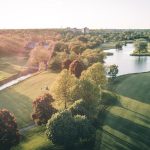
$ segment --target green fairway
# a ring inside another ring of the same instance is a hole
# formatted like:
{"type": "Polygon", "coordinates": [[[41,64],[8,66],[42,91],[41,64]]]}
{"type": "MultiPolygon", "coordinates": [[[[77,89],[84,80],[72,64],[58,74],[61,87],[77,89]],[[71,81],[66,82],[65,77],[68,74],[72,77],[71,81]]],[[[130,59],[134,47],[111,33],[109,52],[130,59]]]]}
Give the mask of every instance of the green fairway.
{"type": "Polygon", "coordinates": [[[0,57],[0,81],[10,77],[13,75],[14,75],[23,70],[23,66],[25,65],[27,61],[25,57],[19,56],[2,56],[4,57],[0,57]]]}
{"type": "Polygon", "coordinates": [[[116,79],[115,84],[114,84],[111,86],[113,90],[114,91],[122,95],[138,100],[142,102],[150,104],[150,72],[146,73],[143,73],[127,75],[121,76],[116,79]]]}
{"type": "Polygon", "coordinates": [[[149,150],[150,146],[150,115],[149,117],[150,111],[150,105],[143,102],[140,102],[126,97],[120,96],[119,95],[118,101],[116,105],[109,108],[104,117],[103,130],[100,130],[100,134],[103,136],[98,140],[101,140],[101,146],[100,146],[102,150],[149,150]]]}
{"type": "Polygon", "coordinates": [[[12,150],[62,150],[64,149],[58,146],[53,145],[52,142],[48,140],[44,132],[45,131],[45,127],[36,127],[34,128],[29,130],[24,136],[22,140],[19,145],[11,149],[12,150]]]}
{"type": "Polygon", "coordinates": [[[2,91],[0,91],[0,108],[6,108],[16,116],[19,127],[23,127],[27,126],[31,123],[32,123],[31,117],[32,107],[32,102],[36,97],[45,92],[44,88],[47,86],[49,87],[56,77],[57,74],[55,73],[44,72],[37,75],[33,76],[26,80],[18,84],[6,89],[2,91]]]}

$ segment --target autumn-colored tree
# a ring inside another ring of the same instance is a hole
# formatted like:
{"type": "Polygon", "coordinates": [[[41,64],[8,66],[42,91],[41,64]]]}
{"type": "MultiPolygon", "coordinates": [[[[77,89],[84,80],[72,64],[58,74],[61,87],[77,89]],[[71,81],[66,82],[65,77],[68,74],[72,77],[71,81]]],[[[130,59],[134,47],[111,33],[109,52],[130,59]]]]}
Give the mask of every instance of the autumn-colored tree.
{"type": "Polygon", "coordinates": [[[54,100],[50,94],[46,93],[45,94],[35,99],[37,100],[33,101],[33,111],[32,118],[37,125],[39,125],[46,124],[49,118],[50,119],[52,115],[53,114],[57,112],[57,111],[52,105],[52,103],[54,100]]]}
{"type": "Polygon", "coordinates": [[[102,87],[105,86],[106,82],[107,84],[106,72],[104,66],[100,63],[94,63],[93,65],[88,68],[88,69],[82,72],[81,78],[83,79],[87,79],[91,81],[95,84],[102,87]]]}
{"type": "Polygon", "coordinates": [[[65,109],[67,106],[67,102],[71,102],[72,101],[71,96],[71,91],[72,87],[76,85],[77,80],[74,75],[71,75],[69,71],[66,69],[64,69],[58,76],[58,77],[55,81],[51,86],[51,90],[52,96],[53,96],[55,100],[62,101],[64,104],[65,109]]]}
{"type": "Polygon", "coordinates": [[[0,149],[3,150],[8,150],[13,146],[19,143],[20,137],[19,131],[17,125],[16,120],[13,114],[11,114],[8,110],[4,109],[1,109],[0,112],[0,149]]]}
{"type": "Polygon", "coordinates": [[[70,59],[66,59],[66,60],[62,62],[62,69],[69,69],[69,67],[72,61],[70,59]]]}
{"type": "Polygon", "coordinates": [[[70,65],[69,69],[71,73],[72,74],[73,74],[78,78],[79,78],[81,74],[84,69],[85,68],[83,63],[81,61],[75,60],[70,64],[70,65]]]}

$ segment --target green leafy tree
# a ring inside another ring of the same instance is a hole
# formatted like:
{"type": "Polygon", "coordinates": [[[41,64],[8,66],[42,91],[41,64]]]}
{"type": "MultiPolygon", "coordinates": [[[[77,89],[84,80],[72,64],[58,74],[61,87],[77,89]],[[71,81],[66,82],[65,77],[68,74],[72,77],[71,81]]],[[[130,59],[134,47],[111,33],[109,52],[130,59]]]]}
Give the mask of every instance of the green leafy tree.
{"type": "Polygon", "coordinates": [[[76,86],[74,88],[72,94],[73,99],[80,100],[78,99],[82,99],[84,101],[79,104],[79,105],[85,108],[85,109],[87,113],[87,117],[90,119],[96,118],[98,111],[98,110],[100,103],[100,94],[99,90],[100,91],[99,87],[88,80],[80,80],[76,86]]]}
{"type": "Polygon", "coordinates": [[[49,118],[50,119],[52,115],[53,114],[57,112],[57,111],[52,105],[52,103],[54,100],[50,94],[46,93],[45,94],[35,99],[35,101],[33,101],[33,111],[32,118],[37,125],[39,125],[46,124],[49,118]]]}
{"type": "Polygon", "coordinates": [[[89,142],[92,146],[91,142],[92,144],[94,140],[95,129],[87,118],[84,116],[76,115],[78,116],[72,116],[71,112],[66,110],[65,111],[57,113],[58,114],[53,115],[51,119],[48,122],[46,128],[47,128],[46,133],[48,137],[54,144],[62,145],[66,148],[64,149],[73,149],[71,148],[77,149],[81,146],[89,145],[89,142]]]}
{"type": "Polygon", "coordinates": [[[3,150],[8,150],[13,146],[19,143],[20,139],[20,136],[16,121],[16,120],[13,114],[11,114],[8,110],[4,109],[1,109],[0,112],[0,149],[3,150]]]}
{"type": "Polygon", "coordinates": [[[75,122],[72,116],[71,112],[67,111],[62,111],[64,112],[54,114],[50,120],[48,122],[46,128],[47,128],[46,133],[49,139],[55,144],[62,145],[66,148],[69,148],[73,146],[77,139],[77,129],[75,125],[75,122]]]}
{"type": "Polygon", "coordinates": [[[110,65],[108,68],[108,75],[114,80],[116,78],[119,71],[118,66],[114,64],[115,65],[110,65]]]}
{"type": "Polygon", "coordinates": [[[81,79],[87,79],[91,81],[95,84],[102,87],[106,85],[107,82],[106,73],[104,66],[100,63],[94,63],[94,64],[87,69],[88,70],[83,71],[81,75],[81,79]]]}
{"type": "Polygon", "coordinates": [[[137,40],[134,44],[136,51],[140,53],[139,54],[142,52],[147,52],[148,44],[147,42],[143,41],[137,40]]]}
{"type": "Polygon", "coordinates": [[[67,108],[67,102],[71,102],[72,101],[71,96],[71,89],[74,88],[72,87],[76,85],[77,81],[76,77],[73,75],[71,75],[69,71],[65,69],[58,75],[58,76],[54,83],[52,84],[51,88],[52,96],[53,96],[55,100],[59,100],[65,103],[64,104],[65,108],[67,108]]]}

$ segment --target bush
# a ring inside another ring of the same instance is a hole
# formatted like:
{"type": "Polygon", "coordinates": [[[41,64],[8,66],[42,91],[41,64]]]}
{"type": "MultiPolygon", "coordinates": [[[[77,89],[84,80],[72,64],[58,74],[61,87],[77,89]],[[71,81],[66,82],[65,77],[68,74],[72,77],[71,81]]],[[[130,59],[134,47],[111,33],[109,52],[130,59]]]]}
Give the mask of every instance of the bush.
{"type": "Polygon", "coordinates": [[[45,93],[45,94],[35,99],[37,100],[33,101],[33,111],[34,111],[32,115],[32,118],[37,125],[39,125],[46,124],[49,118],[50,119],[52,115],[52,114],[56,113],[56,109],[53,107],[51,103],[54,101],[51,95],[47,93],[45,93]]]}
{"type": "Polygon", "coordinates": [[[1,109],[0,112],[0,149],[3,150],[8,150],[13,146],[19,143],[20,137],[19,132],[17,126],[16,120],[14,116],[9,111],[5,109],[1,109]]]}

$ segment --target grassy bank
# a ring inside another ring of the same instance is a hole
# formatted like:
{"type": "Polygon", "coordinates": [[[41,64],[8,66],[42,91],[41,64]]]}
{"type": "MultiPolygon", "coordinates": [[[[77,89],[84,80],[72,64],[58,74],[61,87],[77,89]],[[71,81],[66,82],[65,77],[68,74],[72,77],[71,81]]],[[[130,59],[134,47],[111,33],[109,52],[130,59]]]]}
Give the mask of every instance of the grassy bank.
{"type": "Polygon", "coordinates": [[[24,81],[18,84],[6,89],[2,91],[0,91],[0,108],[5,108],[9,110],[11,112],[13,112],[17,119],[18,125],[19,123],[19,127],[24,127],[32,123],[31,117],[30,117],[32,110],[32,102],[36,97],[45,92],[44,88],[46,86],[50,87],[51,83],[53,82],[57,75],[56,73],[43,72],[24,81]]]}
{"type": "Polygon", "coordinates": [[[23,66],[25,66],[26,62],[27,62],[27,58],[22,56],[2,56],[4,57],[0,57],[0,81],[1,81],[10,77],[17,74],[18,73],[24,69],[23,66]]]}
{"type": "Polygon", "coordinates": [[[23,137],[19,145],[15,147],[14,147],[10,150],[62,150],[64,149],[58,146],[53,145],[51,141],[48,140],[44,132],[45,132],[45,127],[36,127],[32,129],[31,129],[24,134],[26,135],[23,135],[23,137]]]}
{"type": "Polygon", "coordinates": [[[150,91],[149,93],[150,87],[150,72],[146,73],[133,74],[125,75],[118,77],[114,83],[111,87],[112,90],[120,94],[137,100],[142,102],[150,104],[150,91]]]}
{"type": "Polygon", "coordinates": [[[101,136],[98,141],[101,141],[101,146],[100,144],[99,149],[106,150],[149,150],[150,146],[150,116],[149,118],[150,110],[150,105],[143,102],[140,102],[136,100],[121,96],[119,96],[117,104],[109,108],[104,117],[105,117],[102,129],[98,131],[101,136]]]}

